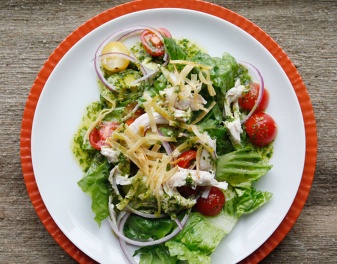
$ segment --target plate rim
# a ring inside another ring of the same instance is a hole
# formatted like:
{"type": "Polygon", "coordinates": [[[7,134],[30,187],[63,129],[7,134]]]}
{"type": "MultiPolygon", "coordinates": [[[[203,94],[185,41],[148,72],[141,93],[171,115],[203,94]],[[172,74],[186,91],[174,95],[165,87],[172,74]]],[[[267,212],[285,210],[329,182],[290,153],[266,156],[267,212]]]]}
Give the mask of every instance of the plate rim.
{"type": "Polygon", "coordinates": [[[76,29],[62,41],[45,62],[37,76],[32,86],[26,102],[23,114],[20,137],[20,156],[23,176],[27,191],[35,210],[46,229],[54,239],[72,258],[81,263],[97,263],[75,246],[59,228],[50,215],[41,197],[36,183],[32,164],[31,145],[31,138],[34,115],[38,101],[45,84],[53,70],[66,53],[79,41],[86,35],[101,25],[118,17],[139,11],[158,8],[174,8],[187,9],[212,15],[231,23],[242,29],[264,46],[277,61],[287,76],[295,92],[302,112],[306,139],[305,161],[301,181],[295,198],[288,212],[281,223],[269,238],[257,249],[250,255],[241,261],[241,263],[257,263],[271,253],[274,249],[285,237],[294,225],[304,206],[310,191],[313,181],[317,158],[317,134],[316,123],[312,105],[305,85],[298,71],[281,47],[265,32],[255,24],[244,17],[224,7],[208,2],[197,0],[182,1],[178,0],[161,0],[157,1],[147,0],[135,0],[111,8],[95,16],[87,21],[76,29]]]}

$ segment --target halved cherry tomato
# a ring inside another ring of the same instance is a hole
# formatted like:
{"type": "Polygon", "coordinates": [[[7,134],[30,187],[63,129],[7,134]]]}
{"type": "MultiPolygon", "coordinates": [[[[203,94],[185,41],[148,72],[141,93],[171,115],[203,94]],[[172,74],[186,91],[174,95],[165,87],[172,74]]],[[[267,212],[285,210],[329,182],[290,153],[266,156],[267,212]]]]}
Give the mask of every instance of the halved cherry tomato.
{"type": "MultiPolygon", "coordinates": [[[[128,59],[114,55],[109,55],[108,57],[104,57],[102,60],[102,66],[106,69],[112,72],[119,72],[126,69],[128,66],[130,61],[128,59]]],[[[121,42],[110,42],[103,48],[102,52],[102,56],[104,54],[108,54],[114,52],[122,53],[127,55],[131,54],[130,53],[127,47],[121,42]]]]}
{"type": "Polygon", "coordinates": [[[204,198],[200,197],[197,201],[196,205],[195,206],[196,210],[200,213],[207,216],[215,216],[219,214],[223,207],[225,203],[225,196],[223,192],[219,188],[212,186],[210,190],[209,194],[207,198],[204,198]]]}
{"type": "MultiPolygon", "coordinates": [[[[165,49],[164,44],[156,34],[149,30],[144,30],[141,35],[141,41],[146,51],[152,56],[156,57],[163,56],[165,53],[165,49]]],[[[172,37],[169,31],[163,28],[159,28],[158,30],[163,35],[169,38],[171,38],[172,37]]]]}
{"type": "Polygon", "coordinates": [[[90,132],[89,137],[89,141],[92,146],[93,147],[98,150],[101,150],[101,147],[105,145],[105,141],[111,134],[119,125],[117,122],[109,122],[107,123],[100,123],[90,132]]]}
{"type": "MultiPolygon", "coordinates": [[[[242,97],[239,98],[239,105],[241,109],[251,111],[253,107],[254,106],[259,94],[260,86],[258,83],[251,83],[249,92],[242,97]]],[[[260,103],[255,111],[256,112],[264,111],[266,108],[269,102],[269,93],[267,89],[265,87],[260,103]]]]}
{"type": "Polygon", "coordinates": [[[246,132],[250,140],[254,145],[259,146],[265,146],[269,144],[273,141],[276,136],[277,130],[277,126],[273,118],[268,114],[264,112],[259,112],[254,114],[245,122],[246,132]]]}
{"type": "Polygon", "coordinates": [[[182,168],[187,168],[191,165],[191,161],[197,158],[196,157],[197,152],[194,150],[189,150],[184,152],[178,157],[179,163],[178,161],[178,166],[182,168]]]}

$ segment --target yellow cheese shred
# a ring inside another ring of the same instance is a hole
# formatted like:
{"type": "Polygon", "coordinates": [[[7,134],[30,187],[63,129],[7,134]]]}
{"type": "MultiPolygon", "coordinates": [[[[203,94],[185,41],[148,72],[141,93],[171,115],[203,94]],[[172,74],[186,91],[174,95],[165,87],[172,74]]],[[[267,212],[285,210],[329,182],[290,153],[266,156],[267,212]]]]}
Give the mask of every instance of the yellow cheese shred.
{"type": "Polygon", "coordinates": [[[216,94],[215,90],[212,84],[212,80],[211,82],[210,77],[209,71],[201,70],[199,73],[199,79],[204,83],[207,85],[208,91],[211,96],[215,96],[216,94]],[[203,74],[205,73],[206,75],[206,79],[203,74]]]}
{"type": "Polygon", "coordinates": [[[209,144],[205,139],[205,136],[200,133],[196,125],[192,125],[192,130],[196,136],[198,140],[198,141],[206,150],[212,154],[215,151],[209,144]]]}

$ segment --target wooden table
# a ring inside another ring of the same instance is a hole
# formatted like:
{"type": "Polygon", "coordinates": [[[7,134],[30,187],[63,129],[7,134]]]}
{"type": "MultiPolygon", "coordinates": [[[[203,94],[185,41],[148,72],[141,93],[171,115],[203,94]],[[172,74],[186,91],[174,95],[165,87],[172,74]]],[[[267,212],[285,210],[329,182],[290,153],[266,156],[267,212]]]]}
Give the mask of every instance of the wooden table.
{"type": "MultiPolygon", "coordinates": [[[[71,263],[75,262],[53,239],[46,230],[37,215],[28,196],[22,175],[19,151],[21,120],[27,97],[34,80],[45,61],[62,40],[79,26],[92,17],[112,7],[127,2],[119,0],[108,1],[92,0],[47,0],[1,0],[0,7],[0,79],[0,119],[1,128],[0,161],[1,166],[0,185],[0,263],[71,263]]],[[[333,0],[319,1],[279,1],[275,0],[245,1],[228,0],[212,2],[232,10],[252,21],[269,34],[284,50],[296,66],[305,83],[313,105],[317,121],[318,139],[319,144],[317,166],[313,186],[306,204],[300,216],[292,229],[286,237],[272,253],[264,259],[262,263],[337,263],[337,128],[336,124],[337,112],[337,2],[333,0]]]]}

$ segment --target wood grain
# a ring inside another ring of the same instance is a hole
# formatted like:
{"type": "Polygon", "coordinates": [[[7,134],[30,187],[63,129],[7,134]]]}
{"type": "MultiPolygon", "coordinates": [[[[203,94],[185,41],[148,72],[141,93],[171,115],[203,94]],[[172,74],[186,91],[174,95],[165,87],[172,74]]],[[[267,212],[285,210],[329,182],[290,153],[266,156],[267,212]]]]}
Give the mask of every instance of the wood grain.
{"type": "MultiPolygon", "coordinates": [[[[28,94],[36,76],[46,60],[63,39],[79,26],[92,17],[112,7],[127,1],[73,0],[65,1],[3,0],[0,3],[0,92],[0,123],[1,127],[0,150],[0,263],[76,263],[73,259],[64,252],[48,233],[37,216],[28,197],[21,170],[19,144],[22,114],[28,94]]],[[[294,227],[276,249],[265,259],[262,263],[337,263],[337,124],[337,47],[337,2],[333,0],[329,1],[280,1],[276,0],[242,1],[228,0],[211,2],[228,8],[252,21],[270,35],[284,50],[296,66],[305,83],[313,105],[316,118],[319,144],[317,166],[313,186],[306,204],[294,227]]]]}

